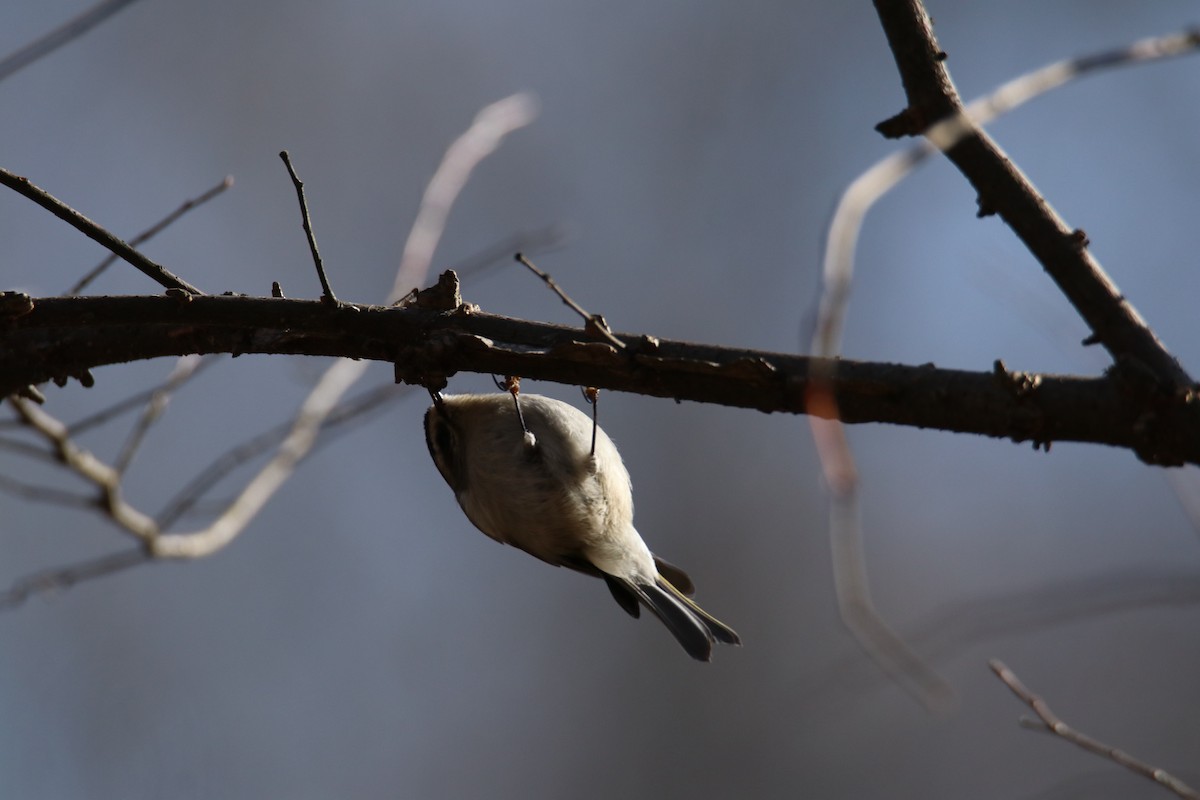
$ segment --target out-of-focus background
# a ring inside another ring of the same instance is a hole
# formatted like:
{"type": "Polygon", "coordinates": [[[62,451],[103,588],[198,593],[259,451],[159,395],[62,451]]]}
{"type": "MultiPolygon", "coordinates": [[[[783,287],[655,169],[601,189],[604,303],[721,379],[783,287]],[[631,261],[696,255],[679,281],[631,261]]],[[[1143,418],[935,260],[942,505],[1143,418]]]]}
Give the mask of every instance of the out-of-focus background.
{"type": "MultiPolygon", "coordinates": [[[[695,664],[655,621],[626,618],[599,583],[498,546],[471,528],[428,458],[419,421],[428,400],[413,392],[318,452],[234,545],[203,563],[146,567],[35,600],[0,617],[0,789],[5,796],[70,798],[611,797],[1160,797],[1159,787],[1016,723],[1027,712],[988,672],[986,659],[1001,657],[1075,725],[1200,785],[1199,542],[1162,470],[1144,467],[1129,452],[1062,444],[1046,454],[1006,442],[868,424],[848,431],[863,475],[865,543],[878,608],[958,690],[957,711],[933,718],[863,658],[837,621],[820,476],[804,419],[607,393],[601,415],[633,474],[639,528],[655,550],[691,571],[704,606],[737,628],[746,644],[695,664]]],[[[229,173],[237,186],[144,247],[147,253],[208,292],[319,294],[279,150],[289,148],[305,182],[332,285],[343,299],[373,303],[386,295],[422,190],[446,147],[484,105],[521,89],[538,95],[542,115],[481,165],[455,207],[434,267],[449,267],[515,233],[558,222],[570,235],[538,263],[618,330],[795,353],[814,302],[822,229],[844,184],[892,148],[871,127],[903,106],[900,82],[870,3],[236,2],[176,3],[142,0],[77,42],[0,84],[0,161],[119,234],[130,236],[229,173]]],[[[1104,73],[1039,100],[991,127],[1001,143],[1070,223],[1086,229],[1099,260],[1188,368],[1198,370],[1200,58],[1104,73]]],[[[986,370],[999,357],[1013,369],[1097,374],[1104,355],[1078,345],[1087,332],[1041,270],[998,219],[976,220],[973,192],[950,166],[937,160],[882,202],[868,217],[844,349],[848,357],[986,370]]],[[[970,98],[1023,71],[1195,23],[1195,4],[930,2],[957,85],[970,98]]],[[[310,359],[226,358],[178,396],[129,474],[128,498],[152,513],[212,457],[290,415],[324,364],[310,359]]],[[[104,255],[92,242],[6,191],[0,194],[1,287],[59,294],[104,255]]],[[[1,497],[0,581],[128,546],[98,515],[1,497]]],[[[566,308],[517,266],[507,262],[465,283],[464,294],[489,312],[575,324],[566,308]]],[[[167,361],[98,370],[95,389],[49,387],[47,409],[69,421],[163,378],[167,361]]],[[[80,0],[41,0],[0,9],[0,53],[10,52],[89,6],[80,0]]],[[[117,264],[91,292],[156,294],[158,286],[117,264]]],[[[84,444],[111,459],[125,428],[117,423],[84,436],[84,444]]],[[[54,470],[0,452],[0,471],[50,481],[54,470]]],[[[576,388],[533,383],[524,388],[578,401],[576,388]]],[[[462,375],[452,390],[488,390],[488,377],[462,375]]],[[[387,365],[373,366],[367,385],[391,381],[387,365]]]]}

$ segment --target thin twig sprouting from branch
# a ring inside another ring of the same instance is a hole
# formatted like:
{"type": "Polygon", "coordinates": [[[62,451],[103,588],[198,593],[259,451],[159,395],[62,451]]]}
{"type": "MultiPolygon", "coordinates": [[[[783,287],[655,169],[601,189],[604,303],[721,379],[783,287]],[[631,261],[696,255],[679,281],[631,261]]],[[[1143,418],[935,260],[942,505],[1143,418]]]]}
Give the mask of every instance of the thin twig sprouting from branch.
{"type": "MultiPolygon", "coordinates": [[[[201,206],[233,186],[234,181],[232,176],[226,176],[221,182],[200,195],[187,200],[177,208],[150,227],[129,240],[128,244],[132,247],[138,246],[156,235],[190,211],[201,206]]],[[[66,292],[67,296],[79,294],[117,259],[116,254],[110,254],[66,292]]]]}
{"type": "Polygon", "coordinates": [[[55,29],[0,60],[0,82],[21,69],[84,34],[136,0],[104,0],[55,29]]]}
{"type": "Polygon", "coordinates": [[[596,314],[590,314],[577,303],[546,273],[538,268],[522,254],[518,252],[514,255],[515,260],[524,265],[547,285],[561,300],[585,321],[585,330],[591,335],[597,338],[603,339],[619,349],[624,349],[624,343],[614,335],[602,315],[596,314]]]}
{"type": "Polygon", "coordinates": [[[1043,698],[1031,691],[1023,684],[1015,673],[999,660],[994,659],[989,662],[989,666],[999,679],[1024,703],[1036,714],[1040,722],[1022,722],[1057,736],[1087,751],[1099,756],[1157,783],[1185,800],[1200,800],[1200,793],[1172,775],[1110,745],[1105,744],[1072,728],[1053,712],[1043,698]]]}
{"type": "Polygon", "coordinates": [[[549,274],[541,270],[525,257],[521,252],[514,254],[514,259],[525,266],[545,283],[560,299],[586,322],[593,317],[559,287],[549,274]]]}
{"type": "Polygon", "coordinates": [[[304,191],[304,186],[293,166],[288,151],[283,150],[279,154],[287,169],[296,191],[302,217],[302,224],[314,263],[322,288],[322,302],[327,305],[336,307],[339,303],[329,283],[317,245],[311,223],[310,215],[304,191]]]}
{"type": "Polygon", "coordinates": [[[181,291],[189,295],[200,296],[203,292],[148,258],[122,240],[24,178],[4,169],[0,169],[0,184],[8,187],[45,209],[123,259],[164,287],[181,291]]]}

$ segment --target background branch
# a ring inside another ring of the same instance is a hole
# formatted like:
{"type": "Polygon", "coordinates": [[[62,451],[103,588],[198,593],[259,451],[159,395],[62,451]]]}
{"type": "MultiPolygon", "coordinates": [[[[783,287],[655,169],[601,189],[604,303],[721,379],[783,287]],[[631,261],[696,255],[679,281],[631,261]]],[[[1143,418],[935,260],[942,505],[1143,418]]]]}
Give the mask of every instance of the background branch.
{"type": "Polygon", "coordinates": [[[84,34],[136,0],[103,0],[55,29],[22,47],[0,60],[0,80],[3,80],[26,66],[47,55],[84,34]]]}

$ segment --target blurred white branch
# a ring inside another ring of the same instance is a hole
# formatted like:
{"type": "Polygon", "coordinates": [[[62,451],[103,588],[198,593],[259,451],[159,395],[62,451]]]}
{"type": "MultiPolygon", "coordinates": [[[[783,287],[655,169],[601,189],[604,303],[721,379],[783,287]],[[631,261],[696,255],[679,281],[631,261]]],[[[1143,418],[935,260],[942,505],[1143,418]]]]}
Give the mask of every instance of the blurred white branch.
{"type": "Polygon", "coordinates": [[[158,528],[153,519],[122,500],[120,488],[121,476],[119,472],[73,442],[64,424],[29,400],[10,395],[9,402],[25,424],[45,438],[53,447],[57,457],[62,464],[100,490],[100,505],[112,521],[147,545],[158,535],[158,528]]]}
{"type": "Polygon", "coordinates": [[[537,103],[533,95],[522,92],[509,96],[487,106],[479,112],[469,129],[451,144],[425,190],[417,215],[405,244],[393,286],[385,304],[393,304],[411,290],[425,284],[432,258],[444,230],[451,208],[475,167],[498,147],[505,136],[533,122],[537,114],[537,103]]]}

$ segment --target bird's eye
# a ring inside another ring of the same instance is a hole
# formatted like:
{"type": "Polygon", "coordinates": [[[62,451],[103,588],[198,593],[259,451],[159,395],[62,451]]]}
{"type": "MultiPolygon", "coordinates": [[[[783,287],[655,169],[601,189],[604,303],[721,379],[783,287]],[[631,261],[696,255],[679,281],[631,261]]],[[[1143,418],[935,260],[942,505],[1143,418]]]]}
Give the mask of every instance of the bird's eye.
{"type": "Polygon", "coordinates": [[[457,439],[453,427],[444,417],[437,415],[431,410],[426,417],[426,432],[427,444],[431,455],[447,480],[458,475],[457,465],[460,460],[460,456],[457,452],[457,439]]]}
{"type": "Polygon", "coordinates": [[[435,428],[434,433],[437,446],[443,457],[449,462],[453,462],[456,450],[456,444],[453,430],[450,425],[443,420],[439,419],[435,424],[435,428]]]}

